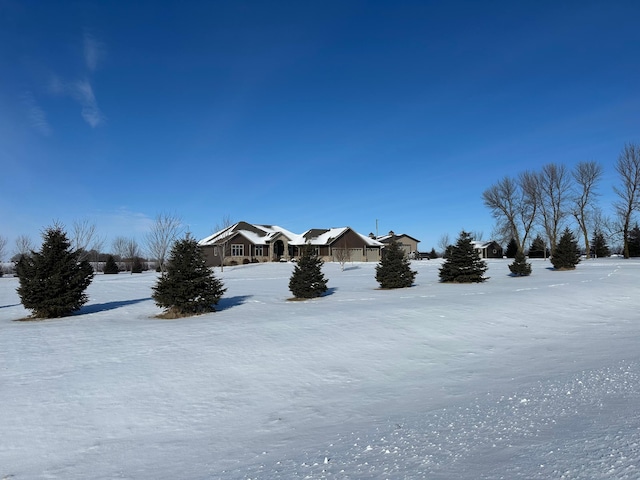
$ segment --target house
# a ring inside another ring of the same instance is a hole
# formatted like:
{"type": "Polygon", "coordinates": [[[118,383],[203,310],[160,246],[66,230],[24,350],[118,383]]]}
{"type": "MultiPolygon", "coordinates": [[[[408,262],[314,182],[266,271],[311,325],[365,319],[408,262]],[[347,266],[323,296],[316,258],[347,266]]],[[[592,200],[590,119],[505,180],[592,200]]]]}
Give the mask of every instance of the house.
{"type": "Polygon", "coordinates": [[[303,247],[309,245],[315,248],[318,255],[325,261],[337,261],[341,258],[347,258],[351,261],[380,261],[383,243],[360,234],[349,227],[326,229],[310,229],[299,236],[279,226],[250,224],[242,221],[217,232],[199,241],[199,245],[204,254],[208,266],[215,266],[255,262],[288,261],[294,259],[300,255],[303,247]]]}
{"type": "Polygon", "coordinates": [[[404,251],[407,256],[415,252],[418,252],[418,244],[420,241],[406,234],[397,235],[391,230],[387,235],[379,236],[377,237],[370,233],[370,237],[374,238],[385,245],[389,243],[394,240],[400,243],[401,247],[404,251]]]}
{"type": "Polygon", "coordinates": [[[298,255],[302,247],[308,245],[314,247],[317,255],[325,261],[340,261],[340,259],[345,259],[358,262],[369,261],[373,261],[378,262],[381,257],[381,251],[384,245],[375,239],[370,238],[357,232],[349,227],[339,227],[341,228],[321,229],[312,229],[308,230],[299,236],[291,243],[297,248],[296,255],[298,255]]]}
{"type": "Polygon", "coordinates": [[[486,242],[478,241],[473,241],[472,243],[475,249],[480,255],[482,259],[491,258],[503,258],[503,250],[501,246],[497,242],[493,241],[486,242]]]}
{"type": "Polygon", "coordinates": [[[241,221],[217,232],[199,241],[199,245],[204,254],[208,266],[220,266],[224,261],[224,264],[239,264],[253,262],[261,262],[289,260],[293,254],[290,242],[299,236],[281,227],[269,225],[254,225],[241,221]]]}

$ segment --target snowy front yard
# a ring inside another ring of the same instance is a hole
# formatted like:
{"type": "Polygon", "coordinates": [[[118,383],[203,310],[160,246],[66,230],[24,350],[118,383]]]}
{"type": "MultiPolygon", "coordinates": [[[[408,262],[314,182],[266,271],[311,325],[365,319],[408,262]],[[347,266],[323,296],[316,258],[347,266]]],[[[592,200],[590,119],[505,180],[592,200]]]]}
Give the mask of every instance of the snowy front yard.
{"type": "Polygon", "coordinates": [[[307,302],[286,302],[292,264],[261,264],[233,267],[217,273],[228,289],[217,313],[178,320],[158,320],[150,292],[157,274],[96,276],[88,291],[90,302],[74,317],[36,322],[13,322],[27,315],[16,294],[17,278],[0,278],[0,479],[158,479],[389,478],[464,479],[493,478],[640,479],[640,313],[640,261],[606,259],[583,261],[574,272],[551,272],[549,262],[533,260],[532,277],[509,278],[506,259],[489,261],[488,282],[470,285],[438,284],[438,261],[413,262],[419,273],[412,289],[378,291],[373,263],[348,264],[343,273],[337,263],[324,265],[330,295],[307,302]]]}

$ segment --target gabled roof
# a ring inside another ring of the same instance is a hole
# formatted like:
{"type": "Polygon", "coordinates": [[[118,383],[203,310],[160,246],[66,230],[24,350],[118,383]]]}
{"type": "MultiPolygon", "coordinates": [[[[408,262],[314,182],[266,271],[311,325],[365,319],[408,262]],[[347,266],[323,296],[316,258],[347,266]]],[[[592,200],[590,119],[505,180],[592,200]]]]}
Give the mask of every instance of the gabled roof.
{"type": "Polygon", "coordinates": [[[477,249],[484,249],[494,244],[498,243],[494,241],[471,241],[472,245],[477,249]]]}
{"type": "Polygon", "coordinates": [[[289,242],[290,244],[300,246],[305,245],[322,246],[334,244],[337,240],[347,232],[352,231],[360,237],[366,245],[373,247],[381,247],[382,243],[367,236],[361,234],[349,227],[338,227],[340,228],[322,229],[310,229],[289,242]]]}
{"type": "Polygon", "coordinates": [[[202,246],[220,244],[229,240],[237,235],[241,235],[251,242],[256,245],[265,245],[280,235],[284,236],[289,240],[298,236],[280,226],[264,225],[255,225],[244,222],[239,222],[215,233],[199,241],[198,244],[202,246]]]}
{"type": "Polygon", "coordinates": [[[420,243],[421,242],[417,239],[409,235],[405,234],[397,234],[390,232],[389,234],[376,237],[377,240],[381,242],[385,243],[394,238],[406,237],[418,243],[420,243]]]}

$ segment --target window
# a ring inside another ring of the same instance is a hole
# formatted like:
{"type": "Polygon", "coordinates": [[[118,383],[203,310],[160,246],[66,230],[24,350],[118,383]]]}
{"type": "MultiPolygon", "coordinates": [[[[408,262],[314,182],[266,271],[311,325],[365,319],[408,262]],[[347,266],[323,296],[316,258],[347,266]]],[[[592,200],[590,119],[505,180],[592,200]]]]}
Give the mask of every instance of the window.
{"type": "Polygon", "coordinates": [[[242,244],[232,244],[231,247],[231,256],[244,256],[244,245],[242,244]]]}
{"type": "Polygon", "coordinates": [[[255,248],[255,256],[263,256],[263,246],[261,245],[256,245],[255,248]]]}

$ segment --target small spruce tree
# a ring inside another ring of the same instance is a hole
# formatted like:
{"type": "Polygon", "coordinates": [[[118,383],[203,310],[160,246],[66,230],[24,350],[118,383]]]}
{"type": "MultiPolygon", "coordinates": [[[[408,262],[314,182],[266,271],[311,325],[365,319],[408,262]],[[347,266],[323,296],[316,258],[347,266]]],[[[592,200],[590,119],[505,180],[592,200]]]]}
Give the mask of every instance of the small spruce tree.
{"type": "Polygon", "coordinates": [[[17,291],[25,308],[31,310],[33,318],[56,318],[70,315],[81,308],[88,300],[85,291],[92,281],[93,275],[93,269],[87,260],[80,261],[80,252],[72,250],[70,242],[61,226],[55,225],[46,229],[43,234],[43,242],[40,252],[34,252],[30,255],[22,255],[16,265],[16,273],[19,279],[19,286],[17,291]]]}
{"type": "Polygon", "coordinates": [[[475,250],[470,233],[462,231],[457,241],[456,245],[452,245],[445,261],[442,265],[439,271],[440,282],[449,283],[478,283],[483,282],[487,279],[484,275],[488,268],[487,264],[480,258],[480,254],[475,250]]]}
{"type": "Polygon", "coordinates": [[[119,268],[113,256],[109,255],[103,269],[103,273],[106,274],[118,274],[119,272],[119,268]]]}
{"type": "Polygon", "coordinates": [[[417,272],[411,270],[411,266],[410,261],[401,246],[396,240],[392,240],[384,249],[380,263],[376,267],[376,280],[382,289],[390,289],[411,287],[414,281],[417,272]]]}
{"type": "Polygon", "coordinates": [[[171,318],[182,317],[215,311],[215,307],[226,290],[221,282],[206,265],[205,259],[196,241],[188,233],[185,238],[175,242],[171,250],[165,274],[161,275],[153,289],[152,297],[158,306],[165,309],[165,316],[171,318]]]}
{"type": "Polygon", "coordinates": [[[637,223],[628,233],[628,239],[629,257],[640,257],[640,228],[637,223]]]}
{"type": "Polygon", "coordinates": [[[518,247],[515,238],[511,238],[511,239],[506,249],[505,256],[508,258],[515,258],[518,251],[518,247]]]}
{"type": "Polygon", "coordinates": [[[295,266],[289,282],[289,288],[295,298],[305,299],[318,297],[327,291],[327,282],[322,272],[323,260],[316,255],[312,246],[308,245],[302,249],[302,253],[295,266]]]}
{"type": "Polygon", "coordinates": [[[531,246],[529,250],[529,255],[528,253],[529,258],[547,258],[549,253],[544,241],[540,235],[537,235],[532,242],[531,246]]]}
{"type": "Polygon", "coordinates": [[[597,258],[608,257],[612,254],[611,253],[606,241],[604,235],[601,231],[597,230],[594,234],[594,236],[591,242],[591,246],[594,254],[597,258]]]}
{"type": "Polygon", "coordinates": [[[580,253],[577,242],[572,232],[566,227],[556,247],[553,257],[551,258],[551,262],[556,270],[562,270],[575,269],[576,265],[580,262],[580,253]]]}
{"type": "Polygon", "coordinates": [[[131,273],[142,273],[143,269],[143,265],[142,261],[140,257],[137,256],[133,258],[131,273]]]}
{"type": "Polygon", "coordinates": [[[509,265],[509,269],[514,276],[527,276],[531,274],[532,268],[530,263],[526,262],[526,258],[522,250],[517,250],[513,263],[509,265]]]}
{"type": "Polygon", "coordinates": [[[429,254],[429,259],[435,259],[437,258],[437,254],[434,247],[432,249],[429,254]]]}

